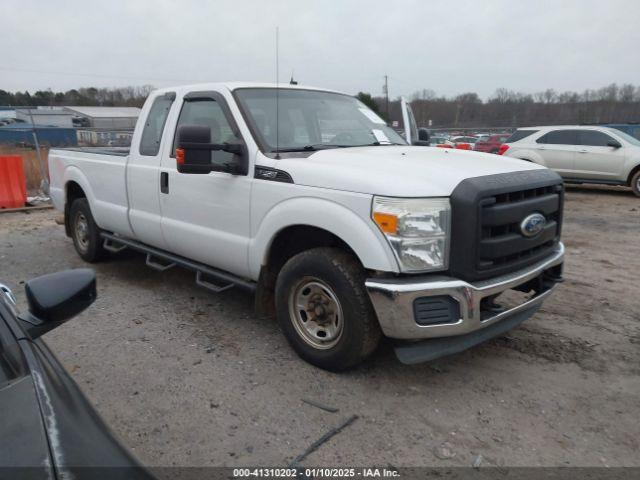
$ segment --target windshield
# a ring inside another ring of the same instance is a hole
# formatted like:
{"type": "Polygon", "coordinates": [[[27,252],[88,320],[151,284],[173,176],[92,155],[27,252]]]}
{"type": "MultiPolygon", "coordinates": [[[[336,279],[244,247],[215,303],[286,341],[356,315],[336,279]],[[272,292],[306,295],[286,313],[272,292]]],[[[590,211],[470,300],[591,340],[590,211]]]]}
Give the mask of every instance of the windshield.
{"type": "Polygon", "coordinates": [[[319,91],[281,88],[278,92],[278,101],[276,106],[276,88],[247,88],[235,90],[235,95],[258,143],[264,151],[275,152],[297,151],[370,145],[406,144],[405,140],[392,129],[375,113],[357,99],[346,95],[319,91]],[[276,125],[276,110],[279,121],[276,125]]]}

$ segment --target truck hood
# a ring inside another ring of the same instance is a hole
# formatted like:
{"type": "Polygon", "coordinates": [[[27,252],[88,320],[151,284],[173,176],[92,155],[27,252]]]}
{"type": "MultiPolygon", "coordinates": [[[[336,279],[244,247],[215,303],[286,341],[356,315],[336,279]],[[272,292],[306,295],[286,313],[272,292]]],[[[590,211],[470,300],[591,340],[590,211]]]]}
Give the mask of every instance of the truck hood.
{"type": "Polygon", "coordinates": [[[466,178],[519,171],[542,169],[546,168],[533,163],[497,155],[470,151],[429,147],[403,146],[372,146],[321,150],[305,158],[283,158],[274,162],[273,167],[288,172],[296,184],[378,195],[400,197],[449,196],[457,185],[466,178]]]}

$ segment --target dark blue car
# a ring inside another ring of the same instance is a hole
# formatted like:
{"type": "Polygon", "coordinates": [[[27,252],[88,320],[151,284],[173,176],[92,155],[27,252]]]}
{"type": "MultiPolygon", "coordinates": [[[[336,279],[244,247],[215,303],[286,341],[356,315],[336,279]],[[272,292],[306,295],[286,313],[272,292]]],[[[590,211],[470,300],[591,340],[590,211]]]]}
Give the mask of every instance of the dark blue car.
{"type": "Polygon", "coordinates": [[[21,313],[17,311],[14,296],[8,288],[0,284],[0,479],[120,479],[149,480],[153,478],[116,439],[69,375],[40,337],[48,331],[62,324],[89,306],[96,298],[95,273],[89,269],[76,269],[43,276],[29,281],[25,286],[29,310],[21,313]]]}
{"type": "Polygon", "coordinates": [[[614,128],[628,134],[629,135],[636,138],[636,139],[640,140],[640,124],[607,124],[602,126],[614,128]]]}

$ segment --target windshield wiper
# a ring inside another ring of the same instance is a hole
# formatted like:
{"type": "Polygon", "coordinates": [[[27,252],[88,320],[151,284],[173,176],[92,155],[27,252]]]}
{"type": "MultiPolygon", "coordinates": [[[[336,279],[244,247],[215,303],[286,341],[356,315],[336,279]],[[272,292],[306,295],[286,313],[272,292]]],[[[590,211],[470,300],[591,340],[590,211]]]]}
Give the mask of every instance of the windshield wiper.
{"type": "Polygon", "coordinates": [[[346,148],[350,145],[341,145],[325,144],[321,143],[319,144],[312,144],[299,147],[287,148],[281,148],[272,152],[277,153],[296,152],[307,151],[315,151],[324,149],[341,148],[346,148]]]}
{"type": "Polygon", "coordinates": [[[326,144],[322,143],[318,144],[312,144],[299,147],[291,148],[283,148],[273,151],[273,153],[302,152],[303,151],[316,151],[325,149],[344,148],[362,147],[369,146],[376,146],[399,145],[403,145],[399,143],[382,143],[377,141],[372,143],[352,145],[334,144],[326,144]]]}

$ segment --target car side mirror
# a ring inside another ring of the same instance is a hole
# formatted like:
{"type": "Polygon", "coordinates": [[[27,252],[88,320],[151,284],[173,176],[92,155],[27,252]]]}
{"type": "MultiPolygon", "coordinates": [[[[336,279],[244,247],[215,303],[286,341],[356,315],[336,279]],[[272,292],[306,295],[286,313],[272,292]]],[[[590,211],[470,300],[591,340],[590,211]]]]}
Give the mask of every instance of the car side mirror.
{"type": "Polygon", "coordinates": [[[18,318],[21,322],[23,328],[32,339],[36,339],[45,333],[61,325],[84,310],[96,300],[96,279],[95,272],[90,269],[74,269],[41,276],[28,281],[25,286],[25,290],[28,304],[28,312],[20,314],[18,318]]]}
{"type": "Polygon", "coordinates": [[[239,175],[246,175],[248,171],[248,156],[243,142],[215,144],[211,143],[211,132],[209,127],[200,125],[183,125],[178,128],[176,156],[177,167],[178,173],[195,174],[207,174],[213,171],[221,171],[239,175]],[[211,162],[211,151],[225,151],[236,155],[236,162],[230,162],[224,165],[218,165],[211,162]]]}
{"type": "Polygon", "coordinates": [[[421,140],[417,140],[413,142],[412,141],[412,145],[417,146],[430,146],[430,142],[428,141],[421,140]]]}
{"type": "Polygon", "coordinates": [[[418,130],[418,140],[421,141],[429,143],[430,137],[429,132],[425,129],[422,128],[418,130]]]}
{"type": "Polygon", "coordinates": [[[622,146],[619,142],[615,140],[612,140],[607,143],[607,146],[617,149],[621,148],[622,146]]]}

